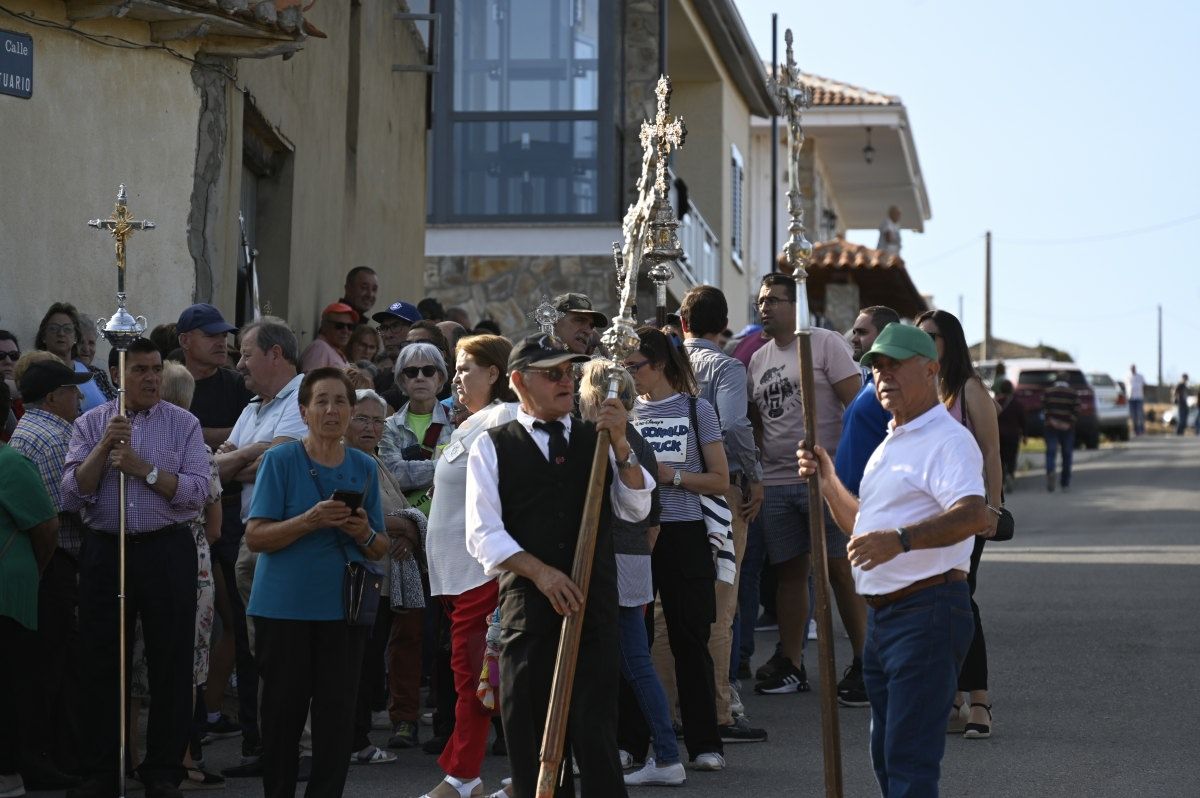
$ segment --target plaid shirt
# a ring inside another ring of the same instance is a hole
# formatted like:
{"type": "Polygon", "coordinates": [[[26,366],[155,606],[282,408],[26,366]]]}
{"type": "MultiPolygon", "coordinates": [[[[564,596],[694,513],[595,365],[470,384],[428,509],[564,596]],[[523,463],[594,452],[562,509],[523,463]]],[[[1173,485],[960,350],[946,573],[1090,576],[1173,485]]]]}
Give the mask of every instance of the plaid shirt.
{"type": "MultiPolygon", "coordinates": [[[[129,414],[133,430],[131,443],[138,456],[165,472],[177,474],[178,486],[174,497],[169,500],[161,496],[142,480],[134,478],[127,479],[127,531],[133,535],[148,533],[171,525],[191,522],[204,507],[210,491],[210,460],[197,419],[187,411],[160,400],[148,410],[129,414]]],[[[61,486],[65,510],[82,510],[84,524],[91,529],[113,533],[119,530],[119,502],[118,471],[106,465],[95,493],[86,494],[81,491],[76,478],[76,470],[102,439],[109,420],[117,413],[117,401],[110,401],[82,415],[75,423],[67,455],[61,486]]]]}
{"type": "Polygon", "coordinates": [[[59,546],[74,557],[78,557],[81,541],[81,525],[78,514],[64,511],[61,489],[61,480],[72,431],[72,424],[59,416],[36,407],[28,407],[12,434],[10,445],[35,465],[52,501],[59,512],[59,546]]]}

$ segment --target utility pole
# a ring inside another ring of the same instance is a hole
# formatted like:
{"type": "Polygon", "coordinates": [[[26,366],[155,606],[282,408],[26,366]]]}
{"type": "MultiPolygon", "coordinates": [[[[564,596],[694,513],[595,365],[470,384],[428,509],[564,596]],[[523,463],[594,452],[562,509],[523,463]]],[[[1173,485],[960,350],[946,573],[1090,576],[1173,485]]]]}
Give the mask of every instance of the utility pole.
{"type": "Polygon", "coordinates": [[[989,358],[992,351],[992,328],[991,323],[992,313],[991,272],[992,268],[991,247],[992,235],[990,229],[985,236],[985,283],[984,306],[984,336],[981,351],[981,361],[989,358]]]}
{"type": "MultiPolygon", "coordinates": [[[[771,114],[771,139],[770,154],[771,158],[770,175],[770,208],[769,212],[770,226],[770,232],[771,272],[776,271],[774,254],[779,251],[778,240],[778,135],[778,118],[777,114],[771,114]]],[[[772,13],[771,27],[772,49],[772,80],[778,80],[778,56],[777,47],[778,33],[777,29],[778,17],[777,13],[772,13]]]]}

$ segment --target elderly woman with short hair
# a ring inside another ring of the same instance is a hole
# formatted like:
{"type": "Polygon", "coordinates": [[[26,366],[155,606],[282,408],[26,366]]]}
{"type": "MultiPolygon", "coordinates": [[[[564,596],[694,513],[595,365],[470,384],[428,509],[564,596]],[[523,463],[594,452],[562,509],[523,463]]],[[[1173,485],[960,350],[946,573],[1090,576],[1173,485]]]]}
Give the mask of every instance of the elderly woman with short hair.
{"type": "MultiPolygon", "coordinates": [[[[426,604],[417,553],[423,548],[426,518],[420,511],[410,507],[398,483],[375,452],[381,438],[388,409],[385,400],[373,390],[360,388],[356,393],[357,402],[345,439],[348,445],[371,456],[375,463],[391,557],[386,567],[378,616],[367,643],[358,693],[352,754],[355,764],[374,764],[395,761],[395,755],[372,744],[368,736],[372,726],[372,709],[384,694],[418,696],[421,676],[420,643],[422,610],[426,604]],[[399,635],[396,656],[388,669],[388,686],[384,681],[385,649],[392,634],[399,635]]],[[[393,726],[402,720],[388,712],[393,726]]],[[[389,702],[395,708],[403,700],[389,702]]],[[[417,721],[415,710],[409,721],[417,721]]]]}
{"type": "Polygon", "coordinates": [[[79,343],[83,337],[83,327],[81,318],[75,307],[69,303],[57,302],[51,305],[39,324],[33,348],[51,352],[78,373],[91,373],[93,380],[78,387],[84,397],[80,412],[85,412],[117,397],[110,383],[105,383],[109,393],[102,389],[96,377],[97,368],[85,364],[79,357],[79,343]]]}
{"type": "Polygon", "coordinates": [[[368,627],[351,623],[343,590],[349,564],[382,559],[389,551],[375,460],[343,443],[356,402],[355,390],[341,369],[323,366],[305,375],[298,392],[301,416],[308,430],[303,440],[273,447],[262,455],[244,537],[249,550],[259,552],[247,614],[256,620],[256,660],[262,682],[261,703],[264,791],[266,798],[293,798],[298,774],[298,746],[311,703],[313,754],[309,795],[338,796],[344,791],[353,732],[355,701],[368,627]]]}

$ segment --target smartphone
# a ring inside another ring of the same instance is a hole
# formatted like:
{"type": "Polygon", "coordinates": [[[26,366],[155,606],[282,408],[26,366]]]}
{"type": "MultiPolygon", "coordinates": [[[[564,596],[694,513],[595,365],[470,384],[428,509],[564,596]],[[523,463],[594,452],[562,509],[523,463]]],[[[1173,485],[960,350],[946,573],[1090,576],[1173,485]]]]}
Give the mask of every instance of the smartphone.
{"type": "Polygon", "coordinates": [[[333,493],[331,498],[336,501],[340,501],[344,503],[353,511],[357,510],[362,505],[363,497],[363,493],[355,491],[338,490],[333,493]]]}

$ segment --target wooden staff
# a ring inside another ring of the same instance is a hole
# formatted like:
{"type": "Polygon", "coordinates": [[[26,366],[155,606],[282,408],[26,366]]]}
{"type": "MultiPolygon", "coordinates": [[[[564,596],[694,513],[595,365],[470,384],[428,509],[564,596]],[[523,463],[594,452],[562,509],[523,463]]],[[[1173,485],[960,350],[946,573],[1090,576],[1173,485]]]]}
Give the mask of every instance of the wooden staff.
{"type": "MultiPolygon", "coordinates": [[[[805,237],[802,199],[799,186],[800,154],[804,137],[801,121],[801,109],[807,106],[807,93],[800,82],[793,51],[792,31],[785,31],[786,59],[782,80],[775,83],[775,92],[788,121],[789,139],[789,236],[779,259],[781,267],[790,270],[796,282],[795,323],[806,440],[811,447],[817,440],[817,426],[810,318],[806,284],[807,274],[806,268],[811,261],[812,246],[805,237]]],[[[818,636],[819,681],[825,785],[825,798],[840,798],[843,794],[837,691],[823,501],[819,478],[815,473],[808,478],[809,522],[816,604],[814,611],[818,636]]]]}

